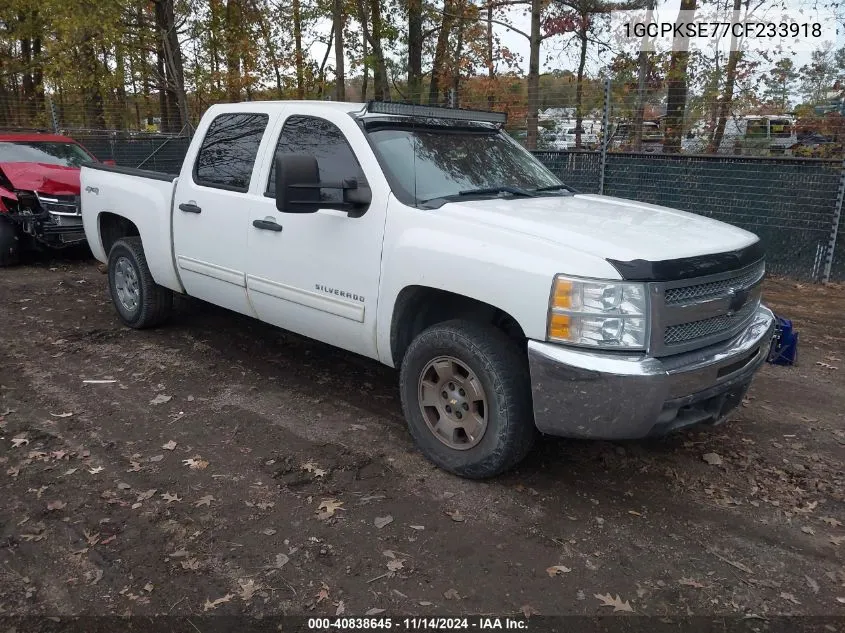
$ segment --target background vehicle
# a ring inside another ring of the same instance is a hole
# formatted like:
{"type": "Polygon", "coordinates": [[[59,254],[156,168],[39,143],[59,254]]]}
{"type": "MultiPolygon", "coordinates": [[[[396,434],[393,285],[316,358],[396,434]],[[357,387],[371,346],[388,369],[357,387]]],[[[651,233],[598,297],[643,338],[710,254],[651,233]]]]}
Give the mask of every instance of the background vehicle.
{"type": "MultiPolygon", "coordinates": [[[[778,155],[791,154],[791,151],[799,142],[796,132],[794,119],[791,115],[761,116],[745,116],[728,119],[725,124],[724,135],[718,149],[718,153],[749,155],[778,155]]],[[[708,134],[693,135],[682,140],[682,147],[684,151],[699,153],[706,151],[710,138],[708,134]]]]}
{"type": "MultiPolygon", "coordinates": [[[[577,128],[573,126],[567,126],[562,129],[551,143],[551,148],[557,150],[569,150],[577,148],[577,128]]],[[[590,130],[585,127],[581,129],[580,147],[583,149],[593,150],[597,148],[599,143],[598,136],[590,130]]]]}
{"type": "Polygon", "coordinates": [[[658,435],[696,423],[718,423],[740,403],[754,373],[766,358],[774,325],[772,313],[760,304],[764,264],[761,243],[753,234],[702,216],[610,197],[575,194],[502,130],[504,114],[374,102],[367,104],[295,101],[213,105],[203,117],[178,175],[90,164],[82,168],[82,212],[87,239],[96,258],[108,264],[110,294],[121,320],[132,328],[152,327],[167,320],[174,292],[187,294],[398,368],[402,406],[411,433],[426,456],[445,469],[469,478],[495,475],[521,461],[539,432],[570,437],[621,439],[658,435]]]}
{"type": "Polygon", "coordinates": [[[79,169],[84,163],[98,160],[86,148],[68,137],[44,134],[0,134],[0,266],[16,263],[20,250],[35,245],[50,248],[61,248],[86,243],[79,207],[79,169]]]}
{"type": "MultiPolygon", "coordinates": [[[[642,134],[640,151],[647,153],[662,153],[663,133],[657,121],[643,121],[642,126],[642,134]]],[[[616,125],[612,133],[609,144],[609,149],[617,151],[632,151],[634,143],[634,123],[624,122],[616,125]]]]}

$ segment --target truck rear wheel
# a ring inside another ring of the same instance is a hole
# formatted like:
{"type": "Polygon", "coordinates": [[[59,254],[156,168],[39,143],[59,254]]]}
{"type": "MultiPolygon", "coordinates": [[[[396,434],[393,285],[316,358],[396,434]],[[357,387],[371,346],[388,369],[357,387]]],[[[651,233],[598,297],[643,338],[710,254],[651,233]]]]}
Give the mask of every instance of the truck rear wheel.
{"type": "Polygon", "coordinates": [[[137,237],[127,237],[115,242],[109,254],[108,267],[109,290],[114,304],[121,319],[127,326],[138,329],[151,328],[163,323],[171,315],[173,298],[171,291],[155,283],[149,270],[143,250],[141,239],[137,237]]]}
{"type": "Polygon", "coordinates": [[[19,254],[20,238],[17,227],[10,221],[0,216],[0,267],[12,266],[18,263],[19,259],[19,254]]]}
{"type": "Polygon", "coordinates": [[[534,425],[529,373],[525,354],[513,340],[494,327],[469,321],[456,320],[437,324],[424,331],[412,342],[403,358],[400,375],[400,388],[403,410],[411,433],[424,455],[437,465],[460,476],[477,479],[495,476],[514,466],[528,454],[538,434],[534,425]]]}

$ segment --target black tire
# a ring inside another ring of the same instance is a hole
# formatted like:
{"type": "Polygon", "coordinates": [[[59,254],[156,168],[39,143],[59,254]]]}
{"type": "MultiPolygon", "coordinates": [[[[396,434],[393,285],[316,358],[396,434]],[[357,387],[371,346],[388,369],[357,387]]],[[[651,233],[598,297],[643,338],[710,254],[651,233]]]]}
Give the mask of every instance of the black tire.
{"type": "Polygon", "coordinates": [[[15,265],[19,262],[20,240],[19,232],[15,224],[11,221],[0,216],[0,267],[6,267],[15,265]]]}
{"type": "Polygon", "coordinates": [[[466,478],[479,479],[495,476],[515,466],[529,453],[538,435],[534,422],[529,372],[526,353],[517,343],[495,327],[464,320],[454,320],[434,325],[418,335],[409,347],[402,361],[400,376],[400,391],[403,410],[411,434],[425,456],[443,469],[466,478]],[[422,373],[430,362],[442,356],[454,357],[473,372],[483,387],[487,402],[487,427],[478,443],[464,450],[453,448],[441,441],[430,428],[420,406],[419,386],[422,373]]]}
{"type": "Polygon", "coordinates": [[[155,283],[149,270],[143,250],[141,239],[137,237],[126,237],[115,242],[109,253],[108,270],[109,289],[111,297],[120,318],[125,325],[137,329],[151,328],[161,324],[168,319],[172,311],[173,296],[171,291],[155,283]],[[120,301],[116,280],[118,266],[130,266],[134,272],[138,293],[137,301],[134,306],[128,307],[120,301]]]}

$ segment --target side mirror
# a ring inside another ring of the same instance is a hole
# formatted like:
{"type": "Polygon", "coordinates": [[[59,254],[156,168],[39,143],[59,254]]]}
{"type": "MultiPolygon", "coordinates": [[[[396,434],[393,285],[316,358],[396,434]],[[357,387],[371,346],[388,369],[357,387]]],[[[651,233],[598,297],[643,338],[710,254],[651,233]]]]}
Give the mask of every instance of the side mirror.
{"type": "Polygon", "coordinates": [[[353,178],[337,182],[321,182],[319,178],[319,166],[315,156],[290,154],[277,157],[275,166],[276,198],[276,206],[279,211],[289,213],[312,213],[321,208],[332,208],[345,211],[352,217],[361,217],[371,202],[372,194],[368,186],[359,184],[357,179],[353,178]],[[321,199],[320,189],[340,189],[342,193],[342,201],[329,201],[321,199]]]}
{"type": "Polygon", "coordinates": [[[316,157],[305,155],[283,155],[278,157],[275,164],[276,206],[279,211],[289,213],[312,213],[317,211],[320,203],[319,170],[316,157]]]}

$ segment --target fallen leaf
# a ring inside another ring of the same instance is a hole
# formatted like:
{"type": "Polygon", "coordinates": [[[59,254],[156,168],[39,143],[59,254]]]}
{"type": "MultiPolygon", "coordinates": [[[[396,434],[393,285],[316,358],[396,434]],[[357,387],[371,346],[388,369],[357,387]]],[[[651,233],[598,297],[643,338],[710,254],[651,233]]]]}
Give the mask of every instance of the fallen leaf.
{"type": "Polygon", "coordinates": [[[465,519],[461,512],[458,510],[451,512],[445,512],[446,515],[450,517],[453,521],[458,522],[463,522],[465,519]]]}
{"type": "Polygon", "coordinates": [[[378,615],[386,611],[384,610],[386,609],[376,608],[369,608],[365,613],[366,616],[371,616],[378,615]]]}
{"type": "Polygon", "coordinates": [[[244,602],[248,602],[252,599],[254,595],[261,587],[254,582],[251,578],[247,580],[239,580],[238,583],[240,587],[240,591],[239,596],[244,602]]]}
{"type": "Polygon", "coordinates": [[[27,445],[29,444],[30,440],[24,437],[15,437],[11,439],[11,444],[16,448],[27,445]]]}
{"type": "Polygon", "coordinates": [[[151,462],[159,462],[163,460],[165,455],[161,454],[159,455],[153,456],[149,458],[150,463],[151,462]]]}
{"type": "Polygon", "coordinates": [[[680,585],[688,586],[696,588],[702,588],[706,586],[700,583],[693,579],[689,578],[682,578],[678,581],[680,585]]]}
{"type": "Polygon", "coordinates": [[[79,469],[77,468],[71,468],[63,473],[64,476],[68,476],[73,474],[79,469]]]}
{"type": "Polygon", "coordinates": [[[845,597],[837,597],[836,599],[838,603],[845,604],[845,597]]]}
{"type": "Polygon", "coordinates": [[[131,489],[131,485],[127,483],[123,482],[119,482],[116,487],[121,490],[126,490],[131,489]]]}
{"type": "Polygon", "coordinates": [[[316,468],[313,472],[315,478],[323,478],[327,473],[327,471],[322,469],[316,468]]]}
{"type": "Polygon", "coordinates": [[[280,568],[284,567],[289,561],[289,556],[283,553],[281,553],[276,555],[275,560],[275,567],[280,568]]]}
{"type": "Polygon", "coordinates": [[[216,608],[220,605],[232,601],[230,600],[234,597],[233,594],[226,594],[225,596],[216,599],[212,601],[207,599],[204,606],[204,611],[212,610],[216,608]]]}
{"type": "Polygon", "coordinates": [[[215,500],[212,495],[206,495],[202,497],[196,502],[195,501],[194,507],[210,506],[211,502],[215,500]]]}
{"type": "Polygon", "coordinates": [[[94,475],[98,474],[104,470],[104,467],[100,466],[87,470],[90,474],[94,475]]]}
{"type": "Polygon", "coordinates": [[[564,573],[568,573],[572,571],[571,569],[565,566],[560,565],[556,565],[547,568],[546,571],[549,577],[554,577],[560,575],[564,573]]]}
{"type": "Polygon", "coordinates": [[[177,494],[167,493],[163,493],[160,497],[164,500],[169,504],[172,502],[177,502],[182,500],[177,494]]]}
{"type": "Polygon", "coordinates": [[[184,549],[180,549],[168,555],[171,558],[177,558],[186,557],[190,554],[189,553],[188,551],[184,549]]]}
{"type": "Polygon", "coordinates": [[[820,591],[820,587],[819,583],[812,578],[805,574],[805,579],[809,588],[811,589],[814,594],[816,594],[820,591]]]}
{"type": "Polygon", "coordinates": [[[181,561],[181,565],[183,569],[188,570],[198,570],[200,567],[200,563],[195,559],[191,558],[184,561],[181,561]]]}
{"type": "Polygon", "coordinates": [[[821,520],[822,521],[827,524],[833,527],[838,527],[842,525],[842,523],[838,520],[834,518],[830,517],[822,517],[821,520]]]}
{"type": "Polygon", "coordinates": [[[153,591],[154,587],[155,586],[151,583],[147,583],[144,587],[143,590],[149,593],[153,591]]]}
{"type": "Polygon", "coordinates": [[[176,447],[178,443],[172,440],[171,440],[160,447],[162,448],[169,451],[173,451],[176,447]]]}
{"type": "Polygon", "coordinates": [[[801,529],[802,532],[811,535],[815,535],[815,529],[810,526],[803,526],[801,529]]]}
{"type": "Polygon", "coordinates": [[[66,502],[58,500],[55,500],[47,503],[47,509],[49,511],[60,510],[66,507],[66,502]]]}
{"type": "Polygon", "coordinates": [[[388,570],[392,572],[398,571],[404,567],[404,559],[394,559],[387,562],[387,566],[388,570]]]}
{"type": "Polygon", "coordinates": [[[320,591],[314,596],[317,597],[317,604],[329,598],[329,586],[322,582],[320,591]]]}
{"type": "Polygon", "coordinates": [[[182,459],[182,463],[192,469],[197,470],[204,470],[209,464],[209,462],[198,457],[198,456],[196,457],[183,460],[182,459]]]}
{"type": "Polygon", "coordinates": [[[86,530],[84,530],[83,533],[89,546],[94,547],[100,540],[100,533],[90,533],[86,530]]]}
{"type": "Polygon", "coordinates": [[[157,489],[151,489],[144,492],[139,493],[137,497],[136,501],[141,502],[149,499],[153,497],[157,491],[157,489]]]}
{"type": "Polygon", "coordinates": [[[462,598],[459,594],[456,589],[452,588],[443,593],[444,598],[448,600],[459,600],[462,598]]]}
{"type": "Polygon", "coordinates": [[[337,603],[337,608],[335,612],[335,616],[340,616],[344,614],[345,612],[345,604],[342,600],[337,603]]]}
{"type": "Polygon", "coordinates": [[[790,602],[793,604],[800,605],[800,601],[797,600],[793,594],[785,592],[781,592],[779,597],[790,602]]]}
{"type": "Polygon", "coordinates": [[[66,413],[57,414],[53,413],[50,413],[51,416],[59,418],[67,418],[73,416],[73,412],[68,412],[66,413]]]}
{"type": "Polygon", "coordinates": [[[594,594],[594,597],[601,601],[601,606],[613,607],[614,612],[633,612],[633,609],[627,600],[623,602],[621,598],[618,594],[614,597],[609,593],[606,595],[598,594],[594,594]]]}
{"type": "Polygon", "coordinates": [[[317,512],[319,519],[324,520],[333,516],[337,510],[342,510],[342,506],[344,502],[333,499],[328,500],[324,500],[319,504],[317,512]]]}
{"type": "Polygon", "coordinates": [[[266,510],[274,507],[275,503],[273,502],[260,502],[254,505],[262,510],[266,510]]]}
{"type": "Polygon", "coordinates": [[[270,536],[276,534],[276,530],[272,528],[266,528],[260,532],[265,535],[270,536]]]}
{"type": "Polygon", "coordinates": [[[130,468],[125,472],[139,472],[141,471],[141,467],[140,462],[135,461],[131,461],[130,464],[130,468]]]}
{"type": "Polygon", "coordinates": [[[432,606],[433,604],[432,602],[428,601],[420,601],[418,604],[421,606],[432,606]]]}
{"type": "Polygon", "coordinates": [[[426,528],[422,525],[410,525],[409,527],[414,530],[421,531],[425,529],[426,528]]]}
{"type": "Polygon", "coordinates": [[[723,461],[720,455],[710,452],[712,453],[707,453],[702,455],[702,460],[711,465],[722,465],[723,461]]]}
{"type": "Polygon", "coordinates": [[[102,578],[104,573],[102,569],[98,568],[94,570],[90,570],[85,572],[84,576],[86,581],[91,585],[96,585],[102,578]]]}
{"type": "Polygon", "coordinates": [[[830,541],[833,545],[838,546],[845,542],[845,536],[830,536],[830,541]]]}
{"type": "Polygon", "coordinates": [[[390,515],[382,517],[376,517],[374,521],[374,525],[379,529],[383,528],[394,521],[393,517],[390,515]]]}
{"type": "Polygon", "coordinates": [[[530,619],[531,615],[538,615],[539,611],[527,604],[521,607],[520,610],[523,614],[526,619],[530,619]]]}
{"type": "Polygon", "coordinates": [[[157,394],[149,403],[151,405],[158,405],[163,404],[169,402],[172,398],[172,396],[165,395],[161,394],[157,394]]]}

